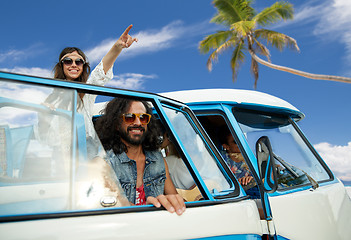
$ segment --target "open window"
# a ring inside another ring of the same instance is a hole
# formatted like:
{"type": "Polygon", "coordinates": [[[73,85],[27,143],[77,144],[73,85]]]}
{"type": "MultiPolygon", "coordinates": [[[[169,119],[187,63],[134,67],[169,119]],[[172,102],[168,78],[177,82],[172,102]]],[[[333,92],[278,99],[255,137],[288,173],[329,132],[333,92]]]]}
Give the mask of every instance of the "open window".
{"type": "Polygon", "coordinates": [[[219,151],[226,164],[241,184],[247,195],[254,199],[260,198],[259,190],[258,190],[256,182],[250,170],[250,163],[245,158],[245,154],[243,154],[243,149],[240,142],[237,139],[237,135],[232,133],[225,119],[219,111],[215,113],[210,113],[208,114],[202,113],[197,116],[199,120],[214,143],[219,151]]]}
{"type": "Polygon", "coordinates": [[[208,191],[216,199],[231,198],[239,195],[239,188],[236,181],[230,178],[228,174],[219,161],[212,152],[214,152],[201,136],[198,128],[194,126],[195,123],[190,119],[186,111],[169,106],[164,105],[163,109],[171,123],[172,129],[176,132],[176,136],[171,136],[170,140],[171,144],[165,148],[165,152],[169,154],[166,157],[167,162],[169,162],[171,176],[173,181],[181,194],[187,199],[192,199],[196,200],[202,198],[199,193],[203,184],[208,188],[202,191],[208,191]],[[176,137],[180,145],[175,146],[173,143],[176,137]],[[191,179],[190,173],[195,178],[191,179]],[[193,196],[188,198],[186,194],[193,196]],[[183,160],[188,158],[188,161],[183,160]]]}

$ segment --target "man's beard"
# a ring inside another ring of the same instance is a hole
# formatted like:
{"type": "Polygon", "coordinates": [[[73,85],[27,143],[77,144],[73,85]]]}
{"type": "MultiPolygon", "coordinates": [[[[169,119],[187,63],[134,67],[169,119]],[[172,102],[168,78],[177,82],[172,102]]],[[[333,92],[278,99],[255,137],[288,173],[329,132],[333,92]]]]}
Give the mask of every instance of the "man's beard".
{"type": "Polygon", "coordinates": [[[132,145],[137,146],[142,144],[146,136],[146,132],[144,127],[140,126],[129,126],[127,129],[127,131],[120,129],[120,134],[121,138],[127,142],[128,143],[132,145]],[[138,129],[142,131],[142,135],[139,136],[133,139],[129,133],[130,129],[131,131],[133,129],[138,129]]]}

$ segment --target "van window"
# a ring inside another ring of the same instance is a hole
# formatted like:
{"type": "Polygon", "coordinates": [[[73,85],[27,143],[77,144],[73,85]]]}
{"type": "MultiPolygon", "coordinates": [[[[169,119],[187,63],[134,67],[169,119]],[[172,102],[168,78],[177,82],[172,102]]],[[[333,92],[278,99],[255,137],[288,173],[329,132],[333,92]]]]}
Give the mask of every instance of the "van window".
{"type": "Polygon", "coordinates": [[[114,178],[114,174],[103,159],[104,151],[96,135],[91,121],[84,119],[83,115],[84,107],[75,90],[55,87],[50,87],[1,81],[0,86],[1,91],[0,104],[0,216],[73,211],[84,209],[100,209],[104,207],[101,202],[110,202],[109,196],[116,195],[114,207],[129,205],[125,200],[123,193],[114,178]],[[105,179],[109,179],[109,186],[107,187],[105,179]],[[90,130],[94,131],[88,134],[90,130]]]}
{"type": "MultiPolygon", "coordinates": [[[[215,158],[209,151],[205,143],[190,123],[185,114],[181,111],[172,108],[164,107],[163,109],[170,120],[185,149],[190,156],[191,159],[198,171],[201,177],[209,190],[211,191],[214,196],[219,196],[222,194],[228,194],[228,191],[233,191],[234,186],[223,174],[215,158]]],[[[179,181],[183,181],[180,178],[179,181]]]]}
{"type": "Polygon", "coordinates": [[[268,114],[238,109],[234,109],[233,113],[241,129],[246,137],[248,144],[254,153],[256,142],[260,137],[265,136],[269,137],[278,169],[278,182],[279,184],[278,189],[282,190],[288,188],[307,184],[311,183],[309,177],[318,182],[322,181],[329,180],[331,177],[326,168],[318,159],[318,157],[311,149],[295,127],[292,121],[289,117],[268,114]]]}
{"type": "Polygon", "coordinates": [[[234,175],[236,177],[248,196],[253,199],[257,199],[260,198],[258,187],[256,182],[250,169],[250,162],[244,158],[245,154],[242,154],[241,146],[240,142],[235,141],[236,136],[232,134],[226,122],[224,117],[221,112],[214,112],[206,114],[203,112],[197,116],[202,125],[203,126],[220,153],[225,162],[234,175]]]}

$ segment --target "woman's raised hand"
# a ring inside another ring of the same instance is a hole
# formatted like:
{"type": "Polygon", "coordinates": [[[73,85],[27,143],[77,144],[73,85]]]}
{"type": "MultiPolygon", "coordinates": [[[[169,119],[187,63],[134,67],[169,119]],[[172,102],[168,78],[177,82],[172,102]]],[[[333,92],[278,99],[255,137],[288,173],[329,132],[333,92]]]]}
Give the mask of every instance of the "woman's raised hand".
{"type": "Polygon", "coordinates": [[[136,38],[131,37],[129,34],[130,29],[134,26],[133,25],[129,25],[124,32],[117,41],[116,44],[117,45],[122,47],[123,48],[129,48],[133,43],[138,41],[138,39],[136,38]]]}

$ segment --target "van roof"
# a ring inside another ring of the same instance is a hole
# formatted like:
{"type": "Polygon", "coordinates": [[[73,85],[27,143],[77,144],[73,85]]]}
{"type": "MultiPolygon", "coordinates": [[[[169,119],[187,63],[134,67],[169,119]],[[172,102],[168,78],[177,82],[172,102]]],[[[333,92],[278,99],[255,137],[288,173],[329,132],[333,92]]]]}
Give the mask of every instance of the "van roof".
{"type": "Polygon", "coordinates": [[[304,114],[291,104],[286,101],[272,95],[252,90],[230,89],[196,89],[194,90],[186,90],[169,92],[159,93],[160,95],[180,101],[190,105],[190,103],[211,103],[215,102],[228,103],[233,103],[247,105],[255,105],[269,107],[279,108],[283,108],[291,111],[298,115],[301,119],[304,118],[304,114]]]}

